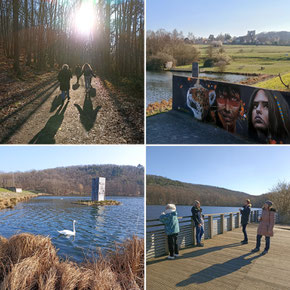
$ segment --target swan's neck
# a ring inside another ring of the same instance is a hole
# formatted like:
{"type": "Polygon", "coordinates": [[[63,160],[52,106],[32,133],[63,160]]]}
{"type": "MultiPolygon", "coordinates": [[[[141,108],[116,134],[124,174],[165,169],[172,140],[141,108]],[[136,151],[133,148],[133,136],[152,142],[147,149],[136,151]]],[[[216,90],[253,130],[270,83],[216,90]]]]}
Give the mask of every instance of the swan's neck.
{"type": "Polygon", "coordinates": [[[75,222],[73,222],[73,231],[75,234],[75,222]]]}

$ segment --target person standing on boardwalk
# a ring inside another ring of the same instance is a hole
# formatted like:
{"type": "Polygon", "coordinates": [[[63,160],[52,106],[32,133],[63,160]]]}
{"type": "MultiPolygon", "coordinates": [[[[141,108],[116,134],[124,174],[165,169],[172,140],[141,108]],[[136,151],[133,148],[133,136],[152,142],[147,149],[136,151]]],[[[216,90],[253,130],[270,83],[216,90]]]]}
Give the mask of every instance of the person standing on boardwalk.
{"type": "Polygon", "coordinates": [[[273,235],[273,231],[275,218],[275,214],[276,210],[272,207],[274,205],[273,204],[270,200],[266,201],[262,209],[262,215],[260,219],[260,223],[258,227],[257,234],[257,238],[256,245],[255,249],[252,250],[252,252],[258,252],[260,249],[261,240],[262,236],[265,236],[266,244],[264,251],[261,253],[264,255],[268,253],[270,246],[270,239],[273,235]]]}
{"type": "Polygon", "coordinates": [[[87,63],[85,63],[82,68],[81,76],[83,73],[84,75],[85,83],[86,93],[88,93],[91,87],[91,81],[92,77],[96,77],[96,76],[93,72],[91,66],[87,63]]]}
{"type": "Polygon", "coordinates": [[[197,245],[198,247],[202,247],[204,246],[201,242],[202,237],[204,232],[204,221],[202,215],[202,210],[200,207],[200,202],[197,200],[196,200],[191,210],[192,214],[192,218],[194,222],[196,229],[196,237],[197,245]]]}
{"type": "Polygon", "coordinates": [[[178,248],[177,239],[179,231],[179,224],[176,210],[176,206],[173,204],[167,204],[165,210],[166,211],[162,213],[160,217],[160,221],[165,225],[165,230],[168,240],[168,245],[170,256],[169,254],[168,259],[174,259],[174,258],[179,256],[179,252],[178,248]]]}
{"type": "Polygon", "coordinates": [[[82,73],[82,69],[80,65],[77,65],[75,68],[75,74],[77,78],[77,84],[79,84],[79,80],[82,73]]]}
{"type": "Polygon", "coordinates": [[[62,67],[61,71],[59,73],[57,78],[60,83],[60,90],[62,91],[61,95],[62,99],[62,103],[64,103],[64,101],[66,96],[66,94],[69,101],[70,99],[69,93],[70,87],[70,79],[72,78],[72,74],[67,64],[64,64],[62,67]]]}
{"type": "Polygon", "coordinates": [[[243,244],[248,244],[248,239],[246,229],[247,225],[249,221],[250,211],[251,213],[251,206],[250,201],[251,200],[247,199],[245,205],[244,204],[243,209],[240,209],[241,217],[242,230],[244,235],[244,240],[240,242],[243,244]]]}

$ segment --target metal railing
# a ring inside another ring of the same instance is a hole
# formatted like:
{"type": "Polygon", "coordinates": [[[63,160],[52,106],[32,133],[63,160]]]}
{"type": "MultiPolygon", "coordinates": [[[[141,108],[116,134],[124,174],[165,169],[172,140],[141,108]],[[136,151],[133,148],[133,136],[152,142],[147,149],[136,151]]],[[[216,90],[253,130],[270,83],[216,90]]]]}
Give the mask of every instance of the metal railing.
{"type": "MultiPolygon", "coordinates": [[[[164,230],[164,225],[157,219],[150,219],[146,221],[146,258],[147,260],[168,254],[168,248],[167,237],[164,230]]],[[[240,212],[230,212],[232,213],[212,214],[204,214],[204,234],[203,238],[208,239],[212,238],[216,235],[222,234],[228,231],[230,231],[241,226],[241,217],[240,212]]],[[[195,229],[193,221],[191,216],[185,216],[183,217],[178,217],[179,221],[180,229],[178,236],[178,244],[180,249],[194,246],[196,242],[195,235],[195,229]]],[[[259,216],[262,212],[258,210],[253,210],[250,215],[249,220],[250,223],[254,222],[258,222],[259,216]]]]}

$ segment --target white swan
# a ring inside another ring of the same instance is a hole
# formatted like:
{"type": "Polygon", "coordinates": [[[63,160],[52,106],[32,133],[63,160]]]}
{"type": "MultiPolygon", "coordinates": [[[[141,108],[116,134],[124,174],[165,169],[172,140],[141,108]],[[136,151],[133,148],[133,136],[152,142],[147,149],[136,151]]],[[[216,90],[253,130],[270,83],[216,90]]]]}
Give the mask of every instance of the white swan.
{"type": "Polygon", "coordinates": [[[73,220],[73,231],[67,230],[58,231],[60,234],[68,236],[75,236],[76,232],[75,227],[76,220],[73,220]]]}

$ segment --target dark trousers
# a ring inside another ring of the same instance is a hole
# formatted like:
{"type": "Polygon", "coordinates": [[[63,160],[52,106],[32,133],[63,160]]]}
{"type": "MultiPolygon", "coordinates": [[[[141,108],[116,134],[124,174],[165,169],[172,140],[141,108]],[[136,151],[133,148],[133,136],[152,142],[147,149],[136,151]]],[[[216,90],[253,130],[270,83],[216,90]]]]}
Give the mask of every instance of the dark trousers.
{"type": "Polygon", "coordinates": [[[174,254],[178,254],[179,253],[178,249],[177,240],[178,234],[171,234],[173,235],[168,235],[168,245],[170,254],[173,258],[174,254]]]}
{"type": "Polygon", "coordinates": [[[248,241],[248,239],[246,230],[247,224],[242,224],[242,229],[244,236],[244,241],[248,241]]]}
{"type": "MultiPolygon", "coordinates": [[[[257,239],[256,246],[257,249],[260,249],[262,235],[257,235],[257,239]]],[[[265,250],[268,251],[270,247],[270,237],[267,237],[266,235],[265,239],[266,241],[265,250]]]]}

